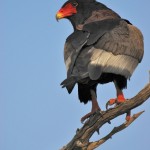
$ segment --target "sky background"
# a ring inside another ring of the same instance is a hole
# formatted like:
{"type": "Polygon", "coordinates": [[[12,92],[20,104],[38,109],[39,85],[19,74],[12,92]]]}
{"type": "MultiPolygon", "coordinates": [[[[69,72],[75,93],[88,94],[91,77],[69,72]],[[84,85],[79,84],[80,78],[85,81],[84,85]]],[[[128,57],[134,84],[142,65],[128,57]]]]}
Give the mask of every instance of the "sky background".
{"type": "MultiPolygon", "coordinates": [[[[0,150],[57,150],[69,142],[75,134],[77,128],[81,128],[80,118],[91,110],[91,103],[85,105],[80,103],[77,94],[77,86],[74,90],[70,96],[65,89],[61,89],[60,84],[66,77],[66,72],[63,57],[63,49],[65,40],[69,34],[73,31],[72,27],[69,21],[64,19],[58,23],[55,19],[55,15],[65,1],[65,0],[0,0],[0,85],[0,150]]],[[[128,0],[124,1],[120,0],[100,0],[102,2],[138,27],[142,32],[144,36],[145,50],[145,54],[143,60],[134,73],[128,85],[128,89],[124,91],[126,98],[130,98],[133,96],[142,88],[147,84],[149,79],[148,74],[148,70],[150,70],[150,52],[149,48],[150,44],[150,1],[148,0],[128,0]]],[[[150,136],[150,101],[147,101],[141,106],[133,110],[132,113],[144,110],[146,112],[129,127],[123,131],[117,134],[110,140],[97,149],[110,150],[117,149],[128,150],[149,150],[150,136]]],[[[114,86],[112,83],[104,85],[98,87],[98,97],[99,103],[102,109],[105,110],[105,105],[108,100],[115,97],[115,90],[114,86]]],[[[105,125],[101,130],[101,135],[94,134],[91,140],[95,140],[99,139],[108,133],[113,127],[122,124],[126,116],[124,115],[112,121],[112,125],[105,125]]]]}

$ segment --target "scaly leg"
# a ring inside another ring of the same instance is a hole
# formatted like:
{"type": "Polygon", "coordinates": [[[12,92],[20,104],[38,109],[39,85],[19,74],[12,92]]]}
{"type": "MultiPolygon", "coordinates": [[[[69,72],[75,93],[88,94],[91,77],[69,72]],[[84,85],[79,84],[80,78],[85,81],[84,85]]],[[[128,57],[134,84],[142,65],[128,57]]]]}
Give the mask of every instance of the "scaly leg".
{"type": "Polygon", "coordinates": [[[90,90],[92,99],[91,103],[92,101],[92,107],[91,112],[82,117],[81,120],[82,123],[92,115],[97,111],[100,111],[101,110],[98,104],[97,98],[96,94],[94,90],[90,90]]]}
{"type": "MultiPolygon", "coordinates": [[[[110,99],[106,104],[106,110],[108,107],[109,106],[116,104],[119,104],[125,102],[126,100],[124,97],[124,95],[122,91],[118,86],[116,82],[114,81],[115,86],[116,88],[117,98],[113,99],[110,99]]],[[[126,120],[129,121],[131,117],[131,111],[128,111],[126,116],[126,120]]]]}

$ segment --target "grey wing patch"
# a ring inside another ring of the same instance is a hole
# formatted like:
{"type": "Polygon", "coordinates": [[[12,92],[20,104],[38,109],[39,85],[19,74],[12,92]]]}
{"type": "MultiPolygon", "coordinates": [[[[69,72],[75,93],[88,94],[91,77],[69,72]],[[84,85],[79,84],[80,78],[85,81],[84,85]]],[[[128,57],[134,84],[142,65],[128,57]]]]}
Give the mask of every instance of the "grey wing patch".
{"type": "Polygon", "coordinates": [[[140,62],[142,59],[144,51],[143,37],[142,34],[139,29],[138,29],[134,26],[126,23],[125,21],[121,21],[119,26],[116,27],[109,32],[108,32],[101,37],[95,45],[95,48],[98,48],[103,49],[109,52],[111,52],[115,55],[125,55],[130,56],[136,59],[140,62]]]}
{"type": "Polygon", "coordinates": [[[130,78],[131,76],[138,64],[139,63],[138,60],[130,56],[124,55],[115,55],[111,54],[111,56],[109,60],[107,62],[105,67],[104,68],[103,72],[108,73],[112,73],[121,75],[127,78],[130,78]]]}
{"type": "Polygon", "coordinates": [[[95,49],[95,53],[92,54],[96,56],[92,56],[88,66],[89,77],[93,80],[98,80],[102,73],[112,73],[121,75],[127,77],[125,78],[130,78],[132,74],[139,62],[138,61],[138,60],[130,56],[124,55],[115,55],[111,53],[101,49],[95,49]]]}
{"type": "Polygon", "coordinates": [[[96,80],[100,77],[103,72],[105,66],[107,62],[111,55],[110,56],[108,52],[107,54],[104,50],[97,49],[93,50],[96,52],[92,54],[94,55],[91,57],[91,60],[88,66],[88,69],[89,75],[92,80],[96,80]]]}
{"type": "Polygon", "coordinates": [[[66,41],[64,48],[64,59],[66,67],[66,70],[68,70],[71,63],[71,56],[73,52],[74,49],[70,43],[68,44],[66,41]],[[71,52],[71,50],[72,50],[72,51],[71,52]]]}

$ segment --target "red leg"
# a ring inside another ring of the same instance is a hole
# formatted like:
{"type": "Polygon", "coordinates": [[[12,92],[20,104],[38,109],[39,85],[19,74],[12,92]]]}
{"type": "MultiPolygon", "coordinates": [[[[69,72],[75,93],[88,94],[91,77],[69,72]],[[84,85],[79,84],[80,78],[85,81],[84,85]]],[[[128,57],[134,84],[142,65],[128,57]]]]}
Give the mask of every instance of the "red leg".
{"type": "MultiPolygon", "coordinates": [[[[119,104],[125,102],[126,100],[124,97],[123,93],[122,93],[118,95],[117,98],[117,104],[119,104]]],[[[129,121],[131,117],[131,111],[129,110],[126,115],[126,121],[129,121]]]]}
{"type": "MultiPolygon", "coordinates": [[[[117,86],[116,82],[114,82],[115,84],[117,94],[117,98],[115,99],[110,99],[106,104],[106,108],[107,110],[108,106],[110,106],[114,104],[119,104],[125,102],[126,100],[124,97],[124,95],[121,89],[117,86]]],[[[131,111],[128,111],[126,116],[126,120],[129,121],[131,117],[131,111]]]]}
{"type": "Polygon", "coordinates": [[[119,104],[125,102],[126,100],[124,97],[123,93],[121,93],[117,95],[117,103],[119,104]]]}
{"type": "Polygon", "coordinates": [[[107,107],[115,104],[119,104],[125,102],[125,99],[123,93],[119,93],[118,95],[117,93],[117,98],[111,99],[106,103],[106,109],[109,108],[107,107]]]}
{"type": "Polygon", "coordinates": [[[131,118],[131,111],[129,110],[126,115],[126,121],[129,121],[131,118]]]}

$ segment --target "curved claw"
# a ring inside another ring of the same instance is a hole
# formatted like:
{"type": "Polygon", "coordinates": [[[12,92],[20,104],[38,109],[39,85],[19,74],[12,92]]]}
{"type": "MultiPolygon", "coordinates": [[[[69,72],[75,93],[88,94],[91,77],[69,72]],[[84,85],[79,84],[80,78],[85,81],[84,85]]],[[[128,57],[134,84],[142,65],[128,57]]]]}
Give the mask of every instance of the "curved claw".
{"type": "Polygon", "coordinates": [[[108,106],[110,106],[109,101],[106,103],[106,110],[108,110],[108,106]]]}
{"type": "Polygon", "coordinates": [[[98,110],[94,111],[91,112],[87,114],[81,118],[81,123],[84,124],[85,120],[91,118],[89,117],[93,116],[98,112],[100,112],[101,115],[101,109],[99,108],[98,110]]]}
{"type": "Polygon", "coordinates": [[[111,121],[109,119],[108,124],[111,124],[111,121]]]}
{"type": "Polygon", "coordinates": [[[84,124],[84,121],[89,118],[90,118],[90,116],[94,113],[91,112],[87,114],[81,118],[81,123],[84,124]]]}
{"type": "Polygon", "coordinates": [[[100,134],[100,129],[97,129],[96,131],[99,136],[100,134]]]}
{"type": "Polygon", "coordinates": [[[108,106],[110,106],[116,103],[117,99],[110,99],[106,104],[106,110],[108,110],[108,106]]]}

